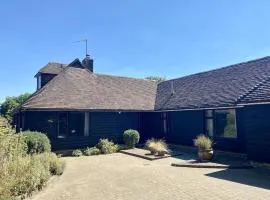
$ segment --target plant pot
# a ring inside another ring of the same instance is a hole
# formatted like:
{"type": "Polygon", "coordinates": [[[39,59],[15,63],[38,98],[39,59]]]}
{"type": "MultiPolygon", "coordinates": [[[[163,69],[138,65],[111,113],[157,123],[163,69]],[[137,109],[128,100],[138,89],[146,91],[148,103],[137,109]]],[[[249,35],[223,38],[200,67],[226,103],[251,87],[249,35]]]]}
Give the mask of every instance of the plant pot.
{"type": "Polygon", "coordinates": [[[202,161],[211,161],[213,158],[213,153],[214,155],[213,149],[208,149],[210,150],[199,150],[198,152],[199,160],[202,161]]]}

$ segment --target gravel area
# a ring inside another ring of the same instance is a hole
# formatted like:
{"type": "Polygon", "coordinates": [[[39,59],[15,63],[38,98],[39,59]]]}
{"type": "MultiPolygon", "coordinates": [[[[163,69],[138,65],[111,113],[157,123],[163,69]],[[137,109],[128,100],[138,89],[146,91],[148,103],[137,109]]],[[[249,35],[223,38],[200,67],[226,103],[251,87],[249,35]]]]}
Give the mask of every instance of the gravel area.
{"type": "Polygon", "coordinates": [[[246,169],[210,169],[182,168],[172,167],[170,163],[182,160],[175,158],[168,158],[159,160],[151,161],[119,153],[115,154],[76,158],[70,157],[65,158],[67,167],[63,175],[52,179],[46,188],[32,197],[31,200],[90,200],[98,200],[102,199],[111,200],[147,200],[151,199],[160,200],[167,200],[171,199],[176,200],[180,199],[187,200],[226,200],[230,199],[257,200],[263,200],[270,199],[270,170],[246,169]]]}

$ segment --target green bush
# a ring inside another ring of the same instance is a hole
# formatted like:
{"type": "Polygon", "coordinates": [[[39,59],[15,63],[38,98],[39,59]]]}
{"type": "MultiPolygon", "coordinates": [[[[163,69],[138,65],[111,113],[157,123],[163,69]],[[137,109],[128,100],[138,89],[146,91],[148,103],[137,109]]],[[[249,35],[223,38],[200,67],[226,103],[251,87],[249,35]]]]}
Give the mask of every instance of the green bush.
{"type": "Polygon", "coordinates": [[[39,132],[26,131],[22,132],[22,133],[25,138],[25,141],[27,145],[28,149],[28,153],[31,154],[37,153],[50,152],[51,150],[51,146],[50,141],[46,135],[42,133],[39,132]]]}
{"type": "Polygon", "coordinates": [[[126,145],[127,146],[131,148],[134,148],[137,143],[139,142],[140,136],[138,131],[131,129],[129,129],[125,131],[123,135],[123,138],[124,142],[126,145]]]}
{"type": "Polygon", "coordinates": [[[84,152],[84,155],[88,156],[95,155],[99,155],[101,153],[99,149],[96,147],[90,147],[92,148],[87,147],[84,152]]]}
{"type": "Polygon", "coordinates": [[[79,149],[74,150],[72,152],[72,156],[77,157],[79,157],[83,155],[82,151],[79,149]]]}
{"type": "Polygon", "coordinates": [[[105,154],[109,154],[114,153],[118,151],[118,145],[113,143],[114,142],[107,140],[109,139],[100,139],[99,143],[97,144],[97,148],[100,149],[101,153],[105,154]]]}

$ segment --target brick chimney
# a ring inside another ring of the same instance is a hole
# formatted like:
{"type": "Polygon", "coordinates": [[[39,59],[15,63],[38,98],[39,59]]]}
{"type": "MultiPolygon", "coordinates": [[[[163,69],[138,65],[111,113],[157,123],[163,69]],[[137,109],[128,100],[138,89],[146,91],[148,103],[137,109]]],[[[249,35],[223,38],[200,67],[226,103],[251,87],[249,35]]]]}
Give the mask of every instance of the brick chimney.
{"type": "Polygon", "coordinates": [[[82,60],[82,65],[90,71],[93,72],[93,59],[91,59],[89,55],[85,55],[87,56],[82,60]]]}

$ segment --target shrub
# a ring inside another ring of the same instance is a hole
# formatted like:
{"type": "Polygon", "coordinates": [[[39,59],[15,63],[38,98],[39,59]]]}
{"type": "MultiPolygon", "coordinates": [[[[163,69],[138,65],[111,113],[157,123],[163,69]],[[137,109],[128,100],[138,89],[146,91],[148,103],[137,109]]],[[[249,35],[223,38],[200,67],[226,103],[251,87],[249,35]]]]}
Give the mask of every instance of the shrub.
{"type": "Polygon", "coordinates": [[[155,149],[157,140],[153,138],[152,138],[150,139],[149,139],[146,141],[145,148],[149,150],[152,154],[155,154],[156,152],[156,147],[155,149]]]}
{"type": "Polygon", "coordinates": [[[164,140],[160,139],[161,140],[157,140],[155,147],[155,151],[159,154],[157,155],[163,155],[169,151],[168,147],[164,140]]]}
{"type": "Polygon", "coordinates": [[[199,135],[199,137],[198,135],[194,141],[194,144],[198,149],[203,151],[204,150],[211,150],[213,145],[213,141],[208,137],[204,135],[199,135]]]}
{"type": "Polygon", "coordinates": [[[15,197],[11,197],[10,195],[2,194],[1,193],[0,200],[16,200],[15,197]]]}
{"type": "Polygon", "coordinates": [[[8,196],[29,196],[32,192],[36,190],[40,190],[46,183],[50,176],[48,165],[44,164],[37,156],[27,156],[23,157],[18,157],[15,162],[10,160],[4,163],[0,176],[1,177],[0,182],[0,193],[8,196]]]}
{"type": "Polygon", "coordinates": [[[138,131],[131,129],[129,129],[125,131],[123,135],[123,138],[124,142],[126,145],[127,146],[131,148],[134,148],[137,143],[139,142],[140,136],[138,131]]]}
{"type": "Polygon", "coordinates": [[[39,157],[45,165],[48,165],[51,175],[61,175],[63,173],[65,166],[65,161],[60,158],[58,158],[56,154],[51,152],[49,153],[43,153],[38,155],[39,157]]]}
{"type": "Polygon", "coordinates": [[[83,155],[82,151],[79,149],[74,150],[72,152],[72,156],[77,157],[79,157],[83,155]]]}
{"type": "Polygon", "coordinates": [[[10,127],[10,124],[9,124],[7,119],[3,117],[0,116],[0,129],[1,127],[4,128],[10,127]]]}
{"type": "Polygon", "coordinates": [[[14,134],[14,130],[11,129],[4,134],[6,135],[0,135],[0,199],[14,199],[19,196],[23,198],[30,195],[33,191],[42,189],[41,188],[45,185],[51,174],[62,174],[64,167],[64,162],[58,159],[56,155],[48,152],[40,154],[27,154],[27,148],[25,136],[24,134],[14,134]]]}
{"type": "Polygon", "coordinates": [[[100,150],[96,147],[90,147],[92,148],[87,147],[84,152],[84,155],[88,156],[95,155],[99,155],[100,154],[100,150]]]}
{"type": "Polygon", "coordinates": [[[50,152],[51,150],[50,140],[48,138],[45,134],[38,132],[24,131],[26,132],[22,132],[23,136],[25,137],[25,141],[27,145],[28,149],[28,153],[31,154],[37,153],[50,152]]]}
{"type": "Polygon", "coordinates": [[[160,139],[156,139],[152,138],[147,140],[145,145],[146,149],[147,149],[153,154],[157,153],[161,154],[162,152],[165,153],[169,151],[168,147],[164,140],[160,139]]]}
{"type": "Polygon", "coordinates": [[[6,127],[0,127],[0,137],[1,135],[12,134],[16,133],[15,129],[13,129],[8,126],[6,127]]]}
{"type": "Polygon", "coordinates": [[[105,154],[109,154],[114,153],[118,151],[118,145],[113,143],[114,142],[107,140],[109,139],[100,139],[99,143],[97,144],[97,148],[100,149],[101,153],[105,154]]]}
{"type": "Polygon", "coordinates": [[[24,140],[24,136],[20,134],[13,134],[16,132],[13,130],[8,128],[8,129],[4,130],[6,131],[4,135],[1,135],[0,133],[0,171],[1,169],[1,164],[2,164],[7,160],[13,160],[20,156],[21,157],[26,155],[27,150],[27,146],[24,140]]]}

